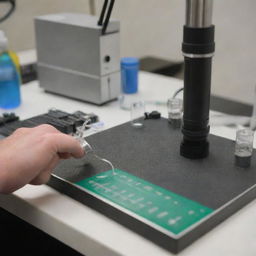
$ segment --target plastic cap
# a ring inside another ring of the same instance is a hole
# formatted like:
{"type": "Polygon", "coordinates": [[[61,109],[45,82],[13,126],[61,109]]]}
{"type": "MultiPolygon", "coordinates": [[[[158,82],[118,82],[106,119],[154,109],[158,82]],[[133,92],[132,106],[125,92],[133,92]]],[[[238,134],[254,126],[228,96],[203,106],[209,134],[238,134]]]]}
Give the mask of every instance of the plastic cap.
{"type": "Polygon", "coordinates": [[[121,59],[121,65],[124,66],[138,66],[139,64],[139,59],[134,57],[125,57],[121,59]]]}
{"type": "Polygon", "coordinates": [[[8,40],[5,34],[1,29],[0,31],[0,51],[4,51],[7,50],[8,46],[8,40]]]}

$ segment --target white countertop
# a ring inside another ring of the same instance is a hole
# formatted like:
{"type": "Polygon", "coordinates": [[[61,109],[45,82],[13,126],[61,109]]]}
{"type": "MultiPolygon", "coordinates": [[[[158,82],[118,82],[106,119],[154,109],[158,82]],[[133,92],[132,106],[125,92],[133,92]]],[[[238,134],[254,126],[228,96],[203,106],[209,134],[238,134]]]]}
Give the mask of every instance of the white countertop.
{"type": "MultiPolygon", "coordinates": [[[[0,206],[23,219],[80,252],[88,256],[108,256],[120,255],[139,256],[143,255],[166,256],[172,254],[154,244],[126,228],[82,204],[64,195],[45,185],[39,186],[34,186],[28,185],[23,188],[8,196],[0,195],[0,206]]],[[[218,255],[233,256],[242,255],[251,256],[256,254],[256,199],[233,216],[232,216],[205,235],[179,254],[182,256],[214,256],[218,255]]],[[[99,116],[107,128],[120,124],[129,120],[130,116],[129,111],[125,111],[120,109],[117,101],[108,104],[100,107],[93,105],[46,93],[38,87],[38,82],[33,82],[26,85],[22,86],[22,97],[23,103],[15,112],[23,119],[47,112],[51,108],[55,108],[66,111],[71,112],[78,110],[86,112],[93,112],[99,116]]],[[[140,72],[140,93],[144,100],[154,100],[166,102],[167,98],[171,97],[173,92],[182,86],[182,81],[162,76],[144,72],[140,72]]],[[[224,127],[212,127],[211,132],[217,135],[233,139],[235,135],[235,130],[224,127]]],[[[156,106],[163,116],[167,116],[167,111],[165,106],[156,106]]]]}

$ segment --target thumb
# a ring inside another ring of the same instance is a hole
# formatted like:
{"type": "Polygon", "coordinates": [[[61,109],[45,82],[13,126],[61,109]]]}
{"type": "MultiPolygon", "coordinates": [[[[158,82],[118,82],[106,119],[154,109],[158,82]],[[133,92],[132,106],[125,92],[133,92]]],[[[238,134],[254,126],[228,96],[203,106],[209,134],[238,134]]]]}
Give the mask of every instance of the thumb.
{"type": "Polygon", "coordinates": [[[59,154],[65,153],[64,156],[66,153],[76,158],[80,158],[84,156],[85,153],[83,149],[77,140],[71,136],[61,133],[57,133],[59,134],[51,134],[50,142],[56,153],[59,154]]]}

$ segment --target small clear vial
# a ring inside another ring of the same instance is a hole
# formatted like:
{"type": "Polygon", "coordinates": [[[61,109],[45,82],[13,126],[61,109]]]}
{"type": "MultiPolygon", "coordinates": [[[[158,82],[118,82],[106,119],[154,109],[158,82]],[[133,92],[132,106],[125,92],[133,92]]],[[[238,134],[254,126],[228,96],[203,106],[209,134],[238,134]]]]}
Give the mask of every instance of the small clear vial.
{"type": "Polygon", "coordinates": [[[105,163],[107,163],[111,168],[113,176],[114,175],[116,175],[115,169],[112,163],[108,160],[101,157],[96,154],[91,146],[85,139],[86,138],[84,138],[80,136],[75,136],[75,139],[79,142],[85,153],[85,155],[90,154],[88,153],[92,153],[96,159],[97,159],[104,162],[105,163]]]}
{"type": "Polygon", "coordinates": [[[131,125],[136,128],[142,128],[144,125],[144,119],[145,107],[145,103],[143,101],[139,101],[131,104],[131,125]]]}
{"type": "Polygon", "coordinates": [[[83,137],[79,136],[75,136],[75,139],[79,142],[81,146],[84,150],[85,154],[88,154],[89,152],[93,152],[93,150],[91,146],[83,137]]]}
{"type": "Polygon", "coordinates": [[[246,168],[250,167],[251,159],[253,151],[253,147],[254,133],[252,130],[248,129],[241,129],[236,132],[236,136],[235,153],[235,164],[240,167],[245,168],[246,168]]]}
{"type": "Polygon", "coordinates": [[[171,125],[175,128],[180,128],[182,123],[183,106],[183,102],[181,99],[175,98],[169,98],[167,102],[168,116],[168,120],[171,125]]]}

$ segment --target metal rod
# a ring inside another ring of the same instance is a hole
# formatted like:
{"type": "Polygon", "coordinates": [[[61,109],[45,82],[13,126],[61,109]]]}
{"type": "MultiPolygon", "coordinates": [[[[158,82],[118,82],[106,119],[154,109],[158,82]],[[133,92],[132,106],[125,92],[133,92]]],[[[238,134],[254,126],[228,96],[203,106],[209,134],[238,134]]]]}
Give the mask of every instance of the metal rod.
{"type": "Polygon", "coordinates": [[[190,27],[194,27],[199,28],[208,27],[213,24],[212,23],[212,22],[213,0],[185,0],[187,1],[186,10],[186,25],[190,27]]]}

